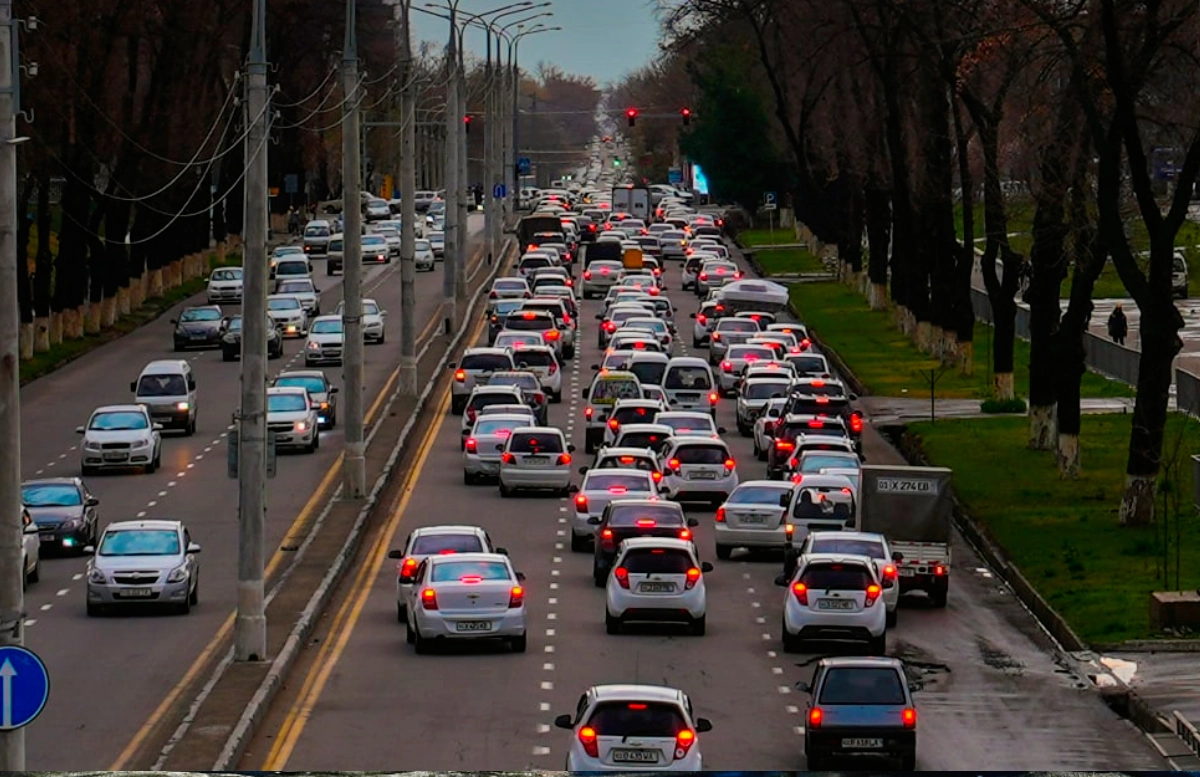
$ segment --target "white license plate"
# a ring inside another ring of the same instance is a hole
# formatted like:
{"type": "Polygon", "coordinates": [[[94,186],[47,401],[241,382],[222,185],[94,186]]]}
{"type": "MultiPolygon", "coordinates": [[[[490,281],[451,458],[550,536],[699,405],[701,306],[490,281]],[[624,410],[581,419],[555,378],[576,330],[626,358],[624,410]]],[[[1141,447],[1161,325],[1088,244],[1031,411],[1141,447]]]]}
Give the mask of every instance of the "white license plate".
{"type": "Polygon", "coordinates": [[[456,630],[460,632],[482,632],[491,630],[491,621],[459,621],[456,625],[456,630]]]}
{"type": "Polygon", "coordinates": [[[611,758],[615,762],[657,763],[659,759],[659,753],[655,750],[645,750],[620,749],[610,751],[611,758]]]}
{"type": "Polygon", "coordinates": [[[688,480],[713,480],[717,479],[716,473],[710,472],[693,472],[688,475],[688,480]]]}
{"type": "Polygon", "coordinates": [[[823,610],[853,610],[856,604],[851,600],[822,599],[818,601],[818,609],[823,610]]]}
{"type": "Polygon", "coordinates": [[[153,588],[149,587],[127,587],[120,590],[121,596],[125,598],[150,598],[153,594],[153,588]]]}
{"type": "Polygon", "coordinates": [[[44,534],[40,536],[40,541],[44,543],[49,542],[55,542],[56,538],[54,534],[44,534]]]}
{"type": "Polygon", "coordinates": [[[764,524],[766,521],[766,516],[760,515],[746,515],[738,517],[739,523],[746,524],[764,524]]]}
{"type": "Polygon", "coordinates": [[[646,593],[668,593],[675,591],[675,585],[672,583],[654,582],[644,583],[639,584],[639,591],[646,593]]]}
{"type": "Polygon", "coordinates": [[[108,452],[103,455],[104,461],[122,461],[128,458],[128,454],[123,452],[108,452]]]}
{"type": "Polygon", "coordinates": [[[899,572],[902,577],[912,577],[916,575],[916,570],[910,567],[900,567],[899,572]]]}
{"type": "Polygon", "coordinates": [[[549,463],[549,457],[545,456],[534,456],[526,456],[525,459],[526,463],[535,464],[545,464],[549,463]]]}
{"type": "Polygon", "coordinates": [[[883,749],[883,740],[880,738],[842,738],[842,747],[848,749],[883,749]]]}

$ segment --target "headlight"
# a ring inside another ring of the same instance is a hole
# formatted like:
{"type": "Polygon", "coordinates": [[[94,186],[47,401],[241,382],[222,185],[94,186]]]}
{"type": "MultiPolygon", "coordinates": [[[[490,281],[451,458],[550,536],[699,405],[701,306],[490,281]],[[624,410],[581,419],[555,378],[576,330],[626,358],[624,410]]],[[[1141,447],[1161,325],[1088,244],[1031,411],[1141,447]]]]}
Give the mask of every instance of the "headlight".
{"type": "Polygon", "coordinates": [[[88,581],[97,584],[105,584],[107,581],[106,577],[103,572],[97,569],[92,569],[88,575],[88,581]]]}
{"type": "Polygon", "coordinates": [[[232,344],[237,342],[236,336],[232,334],[228,334],[223,337],[223,342],[232,344]]]}
{"type": "Polygon", "coordinates": [[[309,341],[306,346],[308,350],[320,350],[320,344],[315,341],[309,341]]]}
{"type": "Polygon", "coordinates": [[[79,519],[68,519],[60,523],[59,528],[63,530],[74,530],[78,528],[82,525],[82,521],[79,519]]]}
{"type": "Polygon", "coordinates": [[[303,421],[299,421],[295,423],[294,428],[296,432],[303,432],[307,430],[308,426],[307,422],[303,421]]]}
{"type": "Polygon", "coordinates": [[[166,583],[177,583],[182,582],[188,578],[188,572],[185,566],[173,569],[166,579],[166,583]]]}
{"type": "Polygon", "coordinates": [[[149,438],[144,439],[140,440],[134,442],[131,447],[136,448],[144,448],[149,446],[152,444],[152,440],[149,438]]]}
{"type": "Polygon", "coordinates": [[[188,411],[190,406],[188,402],[177,402],[176,405],[176,409],[182,411],[188,411]]]}
{"type": "Polygon", "coordinates": [[[86,450],[100,450],[100,444],[97,442],[88,440],[90,441],[86,441],[84,446],[86,450]]]}

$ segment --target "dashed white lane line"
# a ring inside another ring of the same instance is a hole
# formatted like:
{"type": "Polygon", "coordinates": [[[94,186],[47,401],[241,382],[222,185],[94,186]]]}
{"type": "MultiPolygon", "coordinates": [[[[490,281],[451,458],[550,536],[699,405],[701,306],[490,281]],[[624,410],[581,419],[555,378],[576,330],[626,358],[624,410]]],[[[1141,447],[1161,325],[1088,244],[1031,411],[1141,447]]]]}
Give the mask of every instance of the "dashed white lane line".
{"type": "Polygon", "coordinates": [[[552,645],[545,645],[544,648],[544,652],[547,653],[554,653],[556,648],[552,645]]]}
{"type": "Polygon", "coordinates": [[[539,710],[543,712],[547,712],[551,710],[551,705],[547,702],[540,702],[539,705],[539,710]]]}
{"type": "Polygon", "coordinates": [[[540,756],[550,755],[550,748],[542,746],[535,746],[532,751],[533,755],[540,756]]]}
{"type": "Polygon", "coordinates": [[[555,665],[552,663],[543,663],[543,671],[552,671],[555,669],[555,665]]]}
{"type": "Polygon", "coordinates": [[[66,595],[69,593],[69,589],[61,589],[56,592],[56,596],[61,597],[66,595]]]}
{"type": "Polygon", "coordinates": [[[37,623],[37,619],[28,619],[24,621],[24,626],[28,627],[29,626],[35,625],[37,623]]]}
{"type": "Polygon", "coordinates": [[[141,518],[145,517],[147,513],[143,510],[144,511],[139,511],[136,515],[137,518],[141,518]]]}
{"type": "Polygon", "coordinates": [[[44,604],[39,608],[43,611],[47,611],[51,609],[53,605],[51,604],[44,604]]]}
{"type": "Polygon", "coordinates": [[[549,620],[553,621],[557,619],[557,617],[556,613],[547,613],[547,620],[549,620]]]}
{"type": "Polygon", "coordinates": [[[542,690],[554,690],[554,683],[551,681],[543,681],[539,684],[542,690]]]}
{"type": "Polygon", "coordinates": [[[549,733],[551,727],[547,724],[538,724],[538,734],[544,734],[549,733]]]}
{"type": "Polygon", "coordinates": [[[82,579],[84,575],[81,573],[77,573],[72,576],[72,581],[77,581],[82,579]]]}

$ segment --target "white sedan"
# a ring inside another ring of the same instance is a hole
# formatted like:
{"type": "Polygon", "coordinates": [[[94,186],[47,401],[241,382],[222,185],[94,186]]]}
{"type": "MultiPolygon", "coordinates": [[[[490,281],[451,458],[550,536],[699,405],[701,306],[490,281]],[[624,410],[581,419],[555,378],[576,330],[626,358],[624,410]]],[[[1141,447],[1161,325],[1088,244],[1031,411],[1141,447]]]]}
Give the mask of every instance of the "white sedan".
{"type": "Polygon", "coordinates": [[[713,570],[711,563],[698,561],[693,544],[690,540],[654,537],[636,537],[625,540],[622,544],[606,586],[606,632],[619,635],[625,623],[632,621],[680,621],[688,625],[691,634],[702,637],[706,629],[706,592],[703,574],[713,570]]]}
{"type": "Polygon", "coordinates": [[[148,474],[156,471],[161,462],[161,425],[153,422],[147,407],[143,405],[114,405],[97,408],[92,414],[87,424],[76,428],[77,433],[84,436],[80,445],[81,457],[81,474],[86,477],[101,469],[143,467],[148,474]]]}
{"type": "Polygon", "coordinates": [[[525,652],[527,645],[524,576],[514,570],[507,556],[496,553],[457,553],[427,557],[419,563],[415,572],[406,614],[407,640],[418,653],[428,653],[434,642],[469,639],[494,639],[507,641],[513,652],[525,652]]]}
{"type": "Polygon", "coordinates": [[[414,242],[415,258],[415,270],[433,271],[436,265],[436,259],[432,245],[428,240],[421,239],[414,242]]]}
{"type": "Polygon", "coordinates": [[[207,285],[207,301],[209,305],[224,303],[241,303],[243,293],[243,269],[239,267],[216,268],[209,277],[207,285]]]}
{"type": "MultiPolygon", "coordinates": [[[[362,328],[365,341],[381,344],[385,342],[386,338],[385,323],[386,325],[387,312],[381,309],[376,300],[369,298],[364,298],[362,302],[362,328]]],[[[344,317],[345,305],[344,301],[339,303],[335,311],[335,315],[344,317]]]]}
{"type": "Polygon", "coordinates": [[[499,473],[499,492],[504,497],[510,497],[519,489],[547,489],[557,491],[563,496],[567,496],[571,478],[571,454],[575,449],[574,445],[568,444],[562,431],[554,427],[523,427],[514,429],[501,449],[501,457],[499,473]]]}

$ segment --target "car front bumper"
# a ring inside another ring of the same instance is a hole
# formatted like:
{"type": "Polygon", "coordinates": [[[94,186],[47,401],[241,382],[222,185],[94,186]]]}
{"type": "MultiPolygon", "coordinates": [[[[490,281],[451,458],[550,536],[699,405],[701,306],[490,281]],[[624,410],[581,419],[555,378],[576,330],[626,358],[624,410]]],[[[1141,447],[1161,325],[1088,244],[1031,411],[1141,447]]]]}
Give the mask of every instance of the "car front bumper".
{"type": "Polygon", "coordinates": [[[112,605],[117,604],[180,604],[186,601],[190,591],[190,578],[177,583],[158,583],[142,586],[93,583],[89,581],[86,588],[87,601],[92,604],[112,605]]]}
{"type": "Polygon", "coordinates": [[[104,450],[84,450],[81,456],[81,464],[86,467],[98,469],[116,469],[145,466],[151,463],[153,456],[153,445],[143,448],[136,449],[104,450]],[[124,454],[118,459],[115,454],[124,454]]]}

